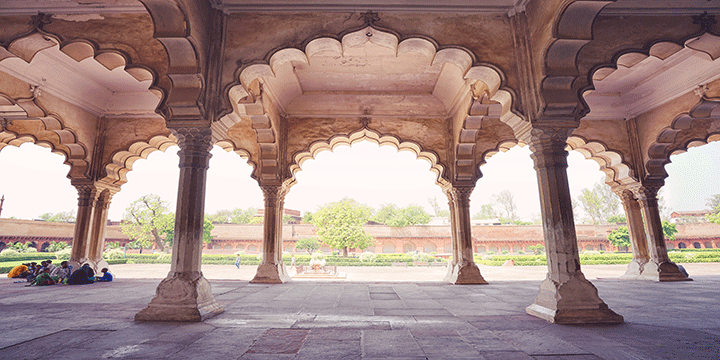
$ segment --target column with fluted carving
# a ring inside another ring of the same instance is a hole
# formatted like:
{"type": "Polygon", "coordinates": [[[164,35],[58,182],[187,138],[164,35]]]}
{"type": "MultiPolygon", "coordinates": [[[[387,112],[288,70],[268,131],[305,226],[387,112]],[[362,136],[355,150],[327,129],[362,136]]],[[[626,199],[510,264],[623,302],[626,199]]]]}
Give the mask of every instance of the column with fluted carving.
{"type": "Polygon", "coordinates": [[[637,278],[641,275],[649,259],[647,243],[645,237],[645,233],[640,206],[632,191],[626,189],[617,192],[622,201],[622,203],[626,217],[627,225],[633,254],[633,258],[629,265],[623,277],[632,279],[637,278]]]}
{"type": "Polygon", "coordinates": [[[171,268],[169,274],[157,287],[156,294],[147,307],[134,316],[136,321],[200,321],[224,311],[223,307],[214,299],[209,282],[204,277],[200,269],[201,265],[206,177],[212,145],[211,132],[210,128],[195,128],[189,127],[171,129],[178,140],[180,161],[179,165],[180,169],[171,268]]]}
{"type": "Polygon", "coordinates": [[[642,272],[642,277],[648,278],[657,281],[683,281],[692,280],[681,272],[676,264],[669,259],[667,252],[657,198],[657,194],[664,183],[661,181],[645,181],[635,192],[642,214],[643,220],[649,259],[642,272]]]}
{"type": "Polygon", "coordinates": [[[94,209],[96,205],[98,194],[98,188],[92,183],[84,183],[76,182],[72,184],[78,190],[78,209],[77,209],[73,240],[69,263],[76,271],[83,264],[87,262],[89,258],[90,249],[89,239],[93,222],[94,209]]]}
{"type": "Polygon", "coordinates": [[[567,162],[566,141],[573,128],[567,127],[546,126],[533,128],[531,135],[531,143],[532,157],[537,174],[548,267],[547,278],[541,283],[540,292],[534,303],[526,309],[527,313],[556,323],[571,324],[596,323],[621,323],[623,318],[609,309],[605,303],[599,298],[597,290],[584,276],[581,270],[567,172],[567,162]]]}
{"type": "Polygon", "coordinates": [[[118,190],[115,188],[106,188],[100,193],[93,209],[92,224],[88,245],[88,262],[97,272],[103,268],[108,267],[108,263],[103,259],[103,251],[105,247],[105,233],[107,222],[108,212],[112,197],[118,190]]]}
{"type": "Polygon", "coordinates": [[[263,258],[262,262],[258,267],[255,277],[249,282],[253,283],[264,283],[273,284],[282,283],[290,281],[290,277],[282,260],[282,223],[284,199],[286,192],[282,185],[260,185],[264,196],[264,221],[263,244],[263,258]]]}
{"type": "Polygon", "coordinates": [[[447,188],[445,192],[448,197],[451,211],[451,226],[453,238],[453,259],[447,274],[445,280],[454,284],[487,284],[473,258],[473,245],[470,220],[469,199],[474,187],[470,185],[462,186],[453,185],[451,188],[447,188]]]}

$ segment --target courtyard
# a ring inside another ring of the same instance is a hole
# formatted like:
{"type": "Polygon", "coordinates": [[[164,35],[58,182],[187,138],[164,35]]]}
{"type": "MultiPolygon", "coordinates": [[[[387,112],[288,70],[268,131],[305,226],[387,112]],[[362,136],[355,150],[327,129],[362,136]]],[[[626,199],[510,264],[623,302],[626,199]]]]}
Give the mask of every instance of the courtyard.
{"type": "Polygon", "coordinates": [[[133,321],[133,316],[153,298],[158,281],[168,272],[168,265],[112,265],[117,281],[83,286],[26,287],[4,277],[0,281],[0,301],[4,315],[1,320],[0,359],[99,359],[108,358],[167,359],[556,359],[717,359],[720,352],[720,264],[684,264],[694,281],[663,283],[618,279],[627,267],[622,265],[589,265],[582,268],[609,307],[625,318],[622,325],[570,326],[556,325],[526,314],[525,307],[532,303],[547,267],[479,267],[490,285],[451,285],[440,281],[445,268],[338,268],[348,279],[331,281],[299,280],[277,285],[249,284],[256,267],[250,266],[205,265],[202,270],[212,285],[212,294],[225,309],[224,313],[199,323],[141,323],[133,321]]]}

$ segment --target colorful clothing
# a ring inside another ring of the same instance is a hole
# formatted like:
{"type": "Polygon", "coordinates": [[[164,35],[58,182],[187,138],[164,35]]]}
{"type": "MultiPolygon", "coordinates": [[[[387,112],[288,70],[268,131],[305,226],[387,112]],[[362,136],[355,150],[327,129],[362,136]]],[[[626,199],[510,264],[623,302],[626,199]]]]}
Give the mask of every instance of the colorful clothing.
{"type": "Polygon", "coordinates": [[[40,274],[35,278],[31,284],[31,285],[42,286],[53,285],[56,283],[54,279],[47,273],[46,272],[40,274]]]}
{"type": "Polygon", "coordinates": [[[113,281],[113,277],[108,271],[101,277],[97,277],[96,276],[95,281],[100,282],[109,282],[113,281]]]}
{"type": "Polygon", "coordinates": [[[23,277],[20,275],[24,272],[28,271],[28,267],[25,265],[19,265],[11,269],[7,276],[10,278],[16,278],[23,277]]]}
{"type": "Polygon", "coordinates": [[[82,266],[82,267],[71,274],[67,281],[67,285],[76,285],[91,284],[95,281],[94,276],[94,272],[90,267],[86,264],[82,266]]]}

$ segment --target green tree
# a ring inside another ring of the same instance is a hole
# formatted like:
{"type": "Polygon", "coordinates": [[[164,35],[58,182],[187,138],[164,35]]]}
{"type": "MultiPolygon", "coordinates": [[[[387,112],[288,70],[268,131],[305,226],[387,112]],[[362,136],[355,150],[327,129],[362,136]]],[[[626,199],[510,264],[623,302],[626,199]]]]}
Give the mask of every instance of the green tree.
{"type": "Polygon", "coordinates": [[[430,221],[431,217],[421,206],[412,204],[400,209],[397,205],[391,204],[384,204],[370,220],[393,227],[402,227],[419,224],[426,224],[430,221]]]}
{"type": "Polygon", "coordinates": [[[501,214],[501,222],[511,222],[518,219],[517,212],[517,207],[514,195],[510,190],[504,190],[497,194],[493,194],[491,198],[496,205],[505,214],[501,214]]]}
{"type": "Polygon", "coordinates": [[[313,238],[304,238],[297,241],[295,247],[296,250],[304,250],[311,254],[316,250],[320,248],[320,244],[319,241],[313,238]]]}
{"type": "Polygon", "coordinates": [[[302,223],[311,224],[313,219],[314,214],[312,212],[306,211],[303,215],[302,223]]]}
{"type": "Polygon", "coordinates": [[[675,235],[678,231],[676,227],[676,224],[672,223],[671,222],[662,220],[662,226],[665,240],[669,240],[671,241],[675,239],[675,235]]]}
{"type": "Polygon", "coordinates": [[[138,241],[138,245],[143,245],[150,241],[154,242],[160,252],[165,250],[164,240],[159,235],[166,234],[174,227],[174,216],[168,209],[169,204],[161,199],[158,195],[150,194],[141,197],[130,204],[126,209],[121,226],[121,231],[133,241],[138,241]]]}
{"type": "Polygon", "coordinates": [[[717,194],[707,199],[706,205],[713,211],[713,214],[707,215],[706,217],[708,221],[715,223],[720,224],[720,194],[717,194]]]}
{"type": "Polygon", "coordinates": [[[610,187],[598,181],[594,186],[592,190],[587,189],[583,189],[581,195],[577,198],[580,204],[592,223],[595,224],[606,224],[608,218],[619,213],[620,202],[618,197],[611,191],[610,187]]]}
{"type": "Polygon", "coordinates": [[[47,222],[74,222],[76,218],[75,215],[75,210],[69,210],[69,211],[54,213],[45,213],[39,216],[41,217],[39,218],[47,222]]]}
{"type": "Polygon", "coordinates": [[[214,223],[220,223],[245,224],[249,224],[257,212],[257,209],[253,207],[250,207],[246,209],[239,208],[235,208],[231,210],[220,210],[215,213],[211,215],[205,215],[214,223]]]}
{"type": "Polygon", "coordinates": [[[480,220],[486,220],[493,219],[498,217],[498,215],[494,208],[492,204],[485,204],[481,206],[480,211],[473,216],[473,219],[480,220]]]}
{"type": "Polygon", "coordinates": [[[614,224],[622,223],[626,223],[627,221],[626,216],[624,215],[619,214],[617,215],[612,215],[607,218],[607,223],[614,224]]]}
{"type": "Polygon", "coordinates": [[[620,248],[625,247],[630,247],[631,245],[629,231],[628,227],[622,226],[617,229],[612,231],[608,236],[608,240],[616,247],[620,248]]]}
{"type": "Polygon", "coordinates": [[[433,210],[434,214],[434,216],[439,217],[449,217],[450,215],[449,211],[448,209],[444,209],[440,206],[436,197],[432,197],[434,198],[428,198],[428,202],[433,210]]]}
{"type": "Polygon", "coordinates": [[[322,242],[336,249],[343,249],[343,255],[347,258],[348,248],[356,248],[363,249],[373,244],[373,238],[364,232],[363,225],[366,224],[372,213],[372,208],[349,198],[345,198],[339,201],[327,204],[320,208],[313,216],[313,223],[317,228],[317,233],[322,242]]]}

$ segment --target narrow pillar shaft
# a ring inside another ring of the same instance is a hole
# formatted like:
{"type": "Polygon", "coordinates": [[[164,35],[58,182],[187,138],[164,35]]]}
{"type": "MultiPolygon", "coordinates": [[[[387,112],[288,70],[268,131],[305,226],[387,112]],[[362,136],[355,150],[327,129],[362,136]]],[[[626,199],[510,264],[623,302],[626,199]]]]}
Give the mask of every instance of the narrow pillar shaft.
{"type": "Polygon", "coordinates": [[[620,195],[625,213],[633,255],[633,259],[629,265],[624,277],[629,277],[633,278],[641,275],[645,265],[649,259],[647,243],[645,237],[645,233],[640,206],[637,200],[630,190],[625,190],[620,195]]]}
{"type": "Polygon", "coordinates": [[[88,257],[91,264],[97,272],[103,268],[108,266],[107,262],[103,259],[103,252],[105,245],[105,233],[109,207],[112,195],[105,191],[97,200],[93,215],[92,224],[92,228],[89,240],[89,252],[88,257]]]}
{"type": "Polygon", "coordinates": [[[264,214],[263,261],[258,267],[255,277],[251,281],[251,283],[283,283],[291,280],[282,260],[282,218],[285,192],[281,185],[264,185],[261,188],[263,192],[265,209],[264,214]]]}
{"type": "Polygon", "coordinates": [[[548,270],[547,278],[541,285],[539,294],[534,303],[526,309],[529,314],[557,323],[621,323],[623,318],[611,311],[599,297],[596,289],[584,276],[581,270],[572,209],[572,204],[566,170],[567,166],[566,138],[573,129],[553,128],[534,128],[532,132],[531,149],[537,175],[547,256],[548,270]]]}
{"type": "Polygon", "coordinates": [[[451,221],[453,245],[453,261],[450,265],[445,280],[455,284],[487,284],[473,258],[473,246],[470,220],[469,201],[469,197],[473,189],[472,185],[463,187],[453,187],[446,190],[449,200],[451,215],[451,221]]]}
{"type": "Polygon", "coordinates": [[[211,139],[211,132],[209,128],[180,128],[173,131],[178,140],[180,161],[180,170],[171,268],[169,274],[158,286],[155,297],[151,301],[149,305],[135,316],[136,321],[200,321],[223,311],[222,306],[217,303],[212,295],[209,282],[204,278],[200,269],[204,219],[204,208],[206,177],[212,144],[211,139]]]}
{"type": "Polygon", "coordinates": [[[649,258],[649,262],[644,268],[642,273],[643,277],[647,277],[657,281],[682,281],[691,280],[680,271],[676,264],[670,261],[667,252],[657,198],[657,193],[662,185],[662,183],[654,183],[644,184],[636,192],[644,223],[644,229],[649,258]]]}
{"type": "Polygon", "coordinates": [[[75,224],[72,248],[69,262],[76,270],[81,265],[88,261],[90,251],[89,246],[89,239],[93,222],[93,214],[97,199],[97,191],[96,187],[90,184],[74,185],[78,191],[78,207],[75,224]]]}

